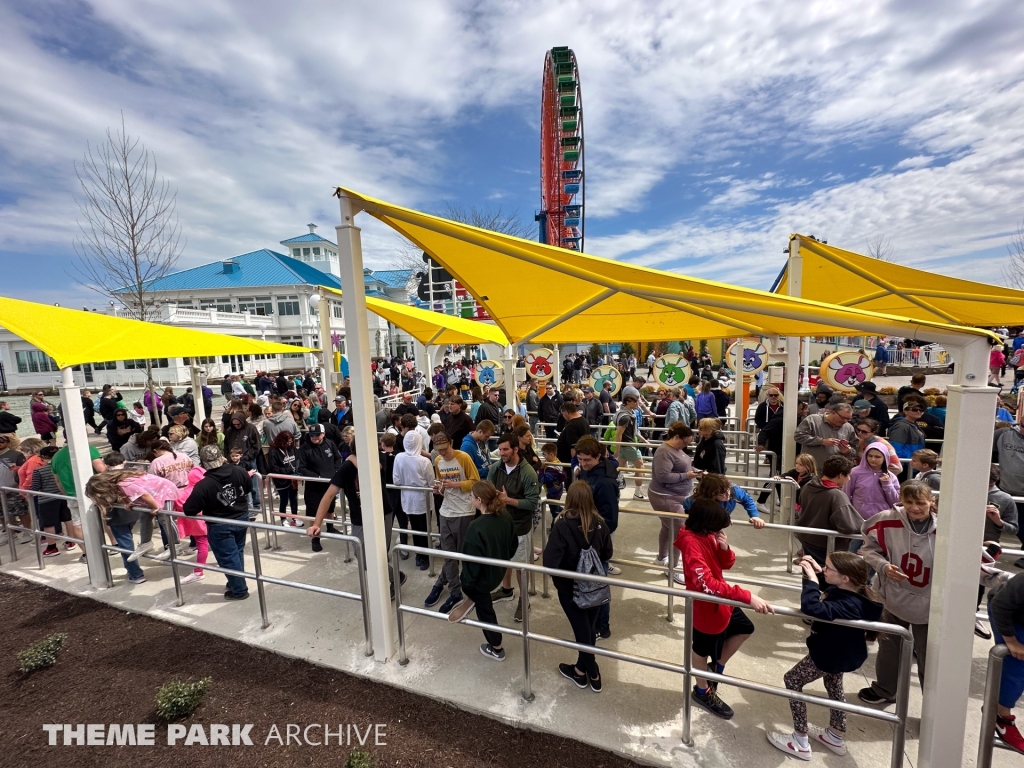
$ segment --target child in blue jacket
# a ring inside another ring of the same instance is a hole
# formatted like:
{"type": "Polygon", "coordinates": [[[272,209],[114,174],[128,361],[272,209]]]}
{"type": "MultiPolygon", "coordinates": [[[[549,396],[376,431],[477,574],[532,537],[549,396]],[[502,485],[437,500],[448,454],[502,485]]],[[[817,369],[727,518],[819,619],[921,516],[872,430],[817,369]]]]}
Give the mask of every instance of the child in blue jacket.
{"type": "Polygon", "coordinates": [[[737,505],[741,505],[748,515],[750,524],[759,529],[764,527],[765,523],[760,517],[755,501],[741,488],[733,483],[724,475],[709,473],[700,476],[699,484],[693,494],[684,501],[684,510],[688,512],[694,500],[701,498],[716,501],[731,515],[737,505]]]}

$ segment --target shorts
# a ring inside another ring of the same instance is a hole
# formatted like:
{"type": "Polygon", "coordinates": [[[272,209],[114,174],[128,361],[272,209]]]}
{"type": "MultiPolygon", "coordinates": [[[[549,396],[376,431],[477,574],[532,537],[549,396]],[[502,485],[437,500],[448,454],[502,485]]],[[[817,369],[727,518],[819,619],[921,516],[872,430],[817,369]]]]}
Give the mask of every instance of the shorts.
{"type": "Polygon", "coordinates": [[[631,446],[618,446],[619,456],[620,461],[626,461],[630,462],[640,460],[641,456],[639,449],[631,446]]]}
{"type": "Polygon", "coordinates": [[[81,520],[80,509],[77,501],[68,500],[67,503],[68,509],[71,516],[71,524],[79,528],[82,525],[81,520]]]}
{"type": "Polygon", "coordinates": [[[60,523],[67,522],[71,522],[72,518],[66,501],[61,500],[47,503],[37,503],[37,517],[40,528],[44,528],[51,527],[56,528],[60,523]]]}
{"type": "Polygon", "coordinates": [[[748,635],[753,633],[755,629],[754,625],[740,608],[734,607],[728,624],[723,632],[716,634],[707,634],[694,629],[692,640],[692,652],[701,657],[709,657],[716,662],[720,659],[725,642],[728,638],[739,635],[748,635]]]}
{"type": "Polygon", "coordinates": [[[516,551],[511,560],[515,562],[528,562],[529,555],[532,555],[532,533],[518,536],[518,546],[516,551]]]}
{"type": "Polygon", "coordinates": [[[40,438],[45,442],[49,441],[54,440],[54,432],[43,432],[39,434],[40,438]]]}

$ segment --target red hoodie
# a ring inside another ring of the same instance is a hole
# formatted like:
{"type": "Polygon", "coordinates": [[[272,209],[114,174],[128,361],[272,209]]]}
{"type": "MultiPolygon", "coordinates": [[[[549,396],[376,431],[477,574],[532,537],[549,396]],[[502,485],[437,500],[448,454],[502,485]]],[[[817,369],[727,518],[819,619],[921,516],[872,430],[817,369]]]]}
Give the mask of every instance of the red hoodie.
{"type": "MultiPolygon", "coordinates": [[[[736,560],[733,550],[721,551],[714,534],[697,534],[683,528],[675,541],[675,546],[681,553],[687,589],[737,601],[749,603],[751,598],[750,592],[738,586],[731,585],[724,581],[722,572],[731,568],[736,560]]],[[[706,634],[720,634],[728,625],[733,610],[730,606],[695,600],[694,609],[694,629],[706,634]]]]}

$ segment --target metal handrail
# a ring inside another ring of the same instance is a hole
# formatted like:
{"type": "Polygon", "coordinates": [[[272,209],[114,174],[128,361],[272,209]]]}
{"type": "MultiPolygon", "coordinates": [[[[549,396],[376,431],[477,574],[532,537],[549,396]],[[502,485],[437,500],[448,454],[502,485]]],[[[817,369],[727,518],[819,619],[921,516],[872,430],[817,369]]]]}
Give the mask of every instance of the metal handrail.
{"type": "MultiPolygon", "coordinates": [[[[890,764],[891,768],[902,767],[908,709],[913,639],[909,630],[896,625],[879,622],[839,620],[823,621],[787,607],[773,606],[776,615],[817,621],[884,633],[900,638],[901,648],[895,714],[863,706],[798,692],[693,668],[688,654],[683,653],[683,665],[578,643],[531,632],[528,606],[521,589],[522,613],[522,629],[513,629],[466,619],[458,623],[522,637],[523,646],[524,679],[522,697],[527,701],[533,701],[529,644],[531,640],[681,674],[684,678],[683,727],[683,743],[690,746],[691,709],[689,691],[694,677],[780,697],[828,707],[890,723],[894,726],[890,764]]],[[[452,559],[505,568],[511,568],[570,579],[594,582],[625,589],[681,597],[686,600],[684,635],[684,647],[689,648],[693,641],[693,600],[749,609],[749,604],[702,593],[645,584],[609,577],[550,568],[536,565],[451,552],[446,554],[452,559]]],[[[395,610],[399,643],[399,664],[408,664],[403,613],[408,613],[446,620],[446,615],[402,604],[400,587],[396,584],[395,610]]],[[[393,568],[397,568],[400,551],[427,554],[422,548],[401,544],[395,546],[391,555],[393,568]]]]}
{"type": "MultiPolygon", "coordinates": [[[[268,499],[272,499],[273,480],[277,479],[304,482],[317,482],[330,484],[331,478],[315,477],[269,473],[261,477],[263,481],[262,485],[261,500],[265,495],[268,499]]],[[[275,516],[279,518],[298,519],[309,521],[315,520],[315,511],[312,516],[308,514],[310,510],[306,509],[307,515],[294,515],[287,513],[274,512],[270,509],[264,512],[264,522],[269,523],[270,516],[275,516]]],[[[344,528],[348,517],[347,503],[344,494],[339,494],[341,516],[334,519],[330,524],[335,525],[335,521],[344,528]]],[[[280,546],[277,540],[277,530],[267,534],[267,549],[279,550],[280,546]],[[273,539],[273,544],[269,543],[273,539]]],[[[346,553],[344,562],[351,562],[351,552],[348,542],[346,542],[346,553]]]]}
{"type": "Polygon", "coordinates": [[[1003,644],[997,644],[989,652],[983,701],[982,712],[976,768],[991,768],[993,756],[993,746],[1010,749],[994,738],[1002,669],[1005,657],[1009,652],[1007,647],[1003,644]]]}
{"type": "MultiPolygon", "coordinates": [[[[62,500],[70,502],[78,502],[75,497],[62,494],[56,494],[28,489],[8,487],[0,487],[0,507],[2,511],[4,526],[8,533],[8,544],[12,562],[19,561],[16,542],[11,533],[25,532],[32,535],[39,570],[45,570],[45,560],[43,556],[42,538],[74,543],[80,546],[85,553],[85,543],[83,539],[42,531],[38,518],[35,498],[45,498],[62,500]],[[26,499],[30,517],[30,527],[28,528],[11,522],[9,518],[7,493],[17,493],[27,497],[26,499]]],[[[90,575],[89,580],[91,585],[92,580],[90,575]]]]}

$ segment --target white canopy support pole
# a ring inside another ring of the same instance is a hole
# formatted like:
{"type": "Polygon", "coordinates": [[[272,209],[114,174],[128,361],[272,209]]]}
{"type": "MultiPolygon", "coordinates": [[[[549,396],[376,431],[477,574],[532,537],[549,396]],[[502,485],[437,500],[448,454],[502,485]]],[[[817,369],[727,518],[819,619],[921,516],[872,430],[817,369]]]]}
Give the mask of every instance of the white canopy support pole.
{"type": "Polygon", "coordinates": [[[553,374],[552,378],[555,391],[560,391],[561,387],[561,370],[562,362],[560,358],[560,345],[556,344],[553,347],[554,356],[553,369],[553,374]]]}
{"type": "Polygon", "coordinates": [[[425,379],[425,386],[431,386],[432,367],[430,365],[430,354],[428,346],[414,339],[415,361],[418,370],[421,371],[425,379]]]}
{"type": "Polygon", "coordinates": [[[510,407],[516,410],[517,406],[515,376],[514,378],[516,360],[513,345],[507,345],[505,349],[505,354],[503,360],[506,407],[510,407]]]}
{"type": "MultiPolygon", "coordinates": [[[[794,466],[795,458],[795,434],[797,423],[799,384],[799,354],[800,348],[799,337],[786,337],[786,363],[785,386],[783,396],[783,449],[778,472],[786,472],[794,466]]],[[[789,243],[789,253],[787,271],[788,287],[788,296],[800,297],[802,289],[802,262],[798,238],[792,238],[789,243]]]]}
{"type": "Polygon", "coordinates": [[[802,351],[801,355],[804,374],[802,386],[802,391],[810,391],[810,386],[809,382],[810,374],[810,351],[811,337],[803,337],[802,351]]]}
{"type": "Polygon", "coordinates": [[[193,423],[199,428],[201,424],[209,415],[205,411],[205,404],[202,391],[203,382],[202,369],[194,365],[190,367],[190,374],[195,412],[193,419],[193,423]]]}
{"type": "MultiPolygon", "coordinates": [[[[332,398],[335,393],[335,384],[333,374],[333,346],[331,338],[331,300],[326,291],[321,290],[319,294],[318,309],[319,329],[321,353],[321,381],[326,393],[332,398]]],[[[363,323],[366,325],[368,360],[370,357],[370,351],[368,347],[368,323],[363,323]]]]}
{"type": "Polygon", "coordinates": [[[62,382],[60,388],[60,395],[63,417],[75,486],[75,493],[81,517],[84,543],[88,556],[88,571],[91,584],[96,588],[108,587],[103,563],[106,553],[102,551],[103,533],[101,524],[97,516],[89,513],[90,502],[85,492],[86,483],[94,475],[82,404],[80,388],[74,382],[72,368],[66,367],[61,370],[62,382]]]}
{"type": "Polygon", "coordinates": [[[970,339],[960,350],[956,362],[957,384],[949,386],[940,500],[932,582],[929,627],[918,760],[919,768],[935,768],[961,764],[965,733],[974,646],[974,625],[992,445],[991,429],[980,428],[993,422],[995,390],[986,385],[990,345],[986,338],[970,339]]]}
{"type": "Polygon", "coordinates": [[[351,381],[351,407],[354,421],[359,483],[361,490],[368,594],[362,597],[368,602],[375,660],[386,662],[394,654],[395,644],[388,574],[387,542],[383,514],[383,497],[373,403],[371,360],[368,331],[368,316],[365,293],[360,229],[354,225],[354,217],[358,210],[347,196],[339,195],[341,224],[336,227],[341,281],[344,288],[342,300],[346,326],[347,349],[351,381]]]}

